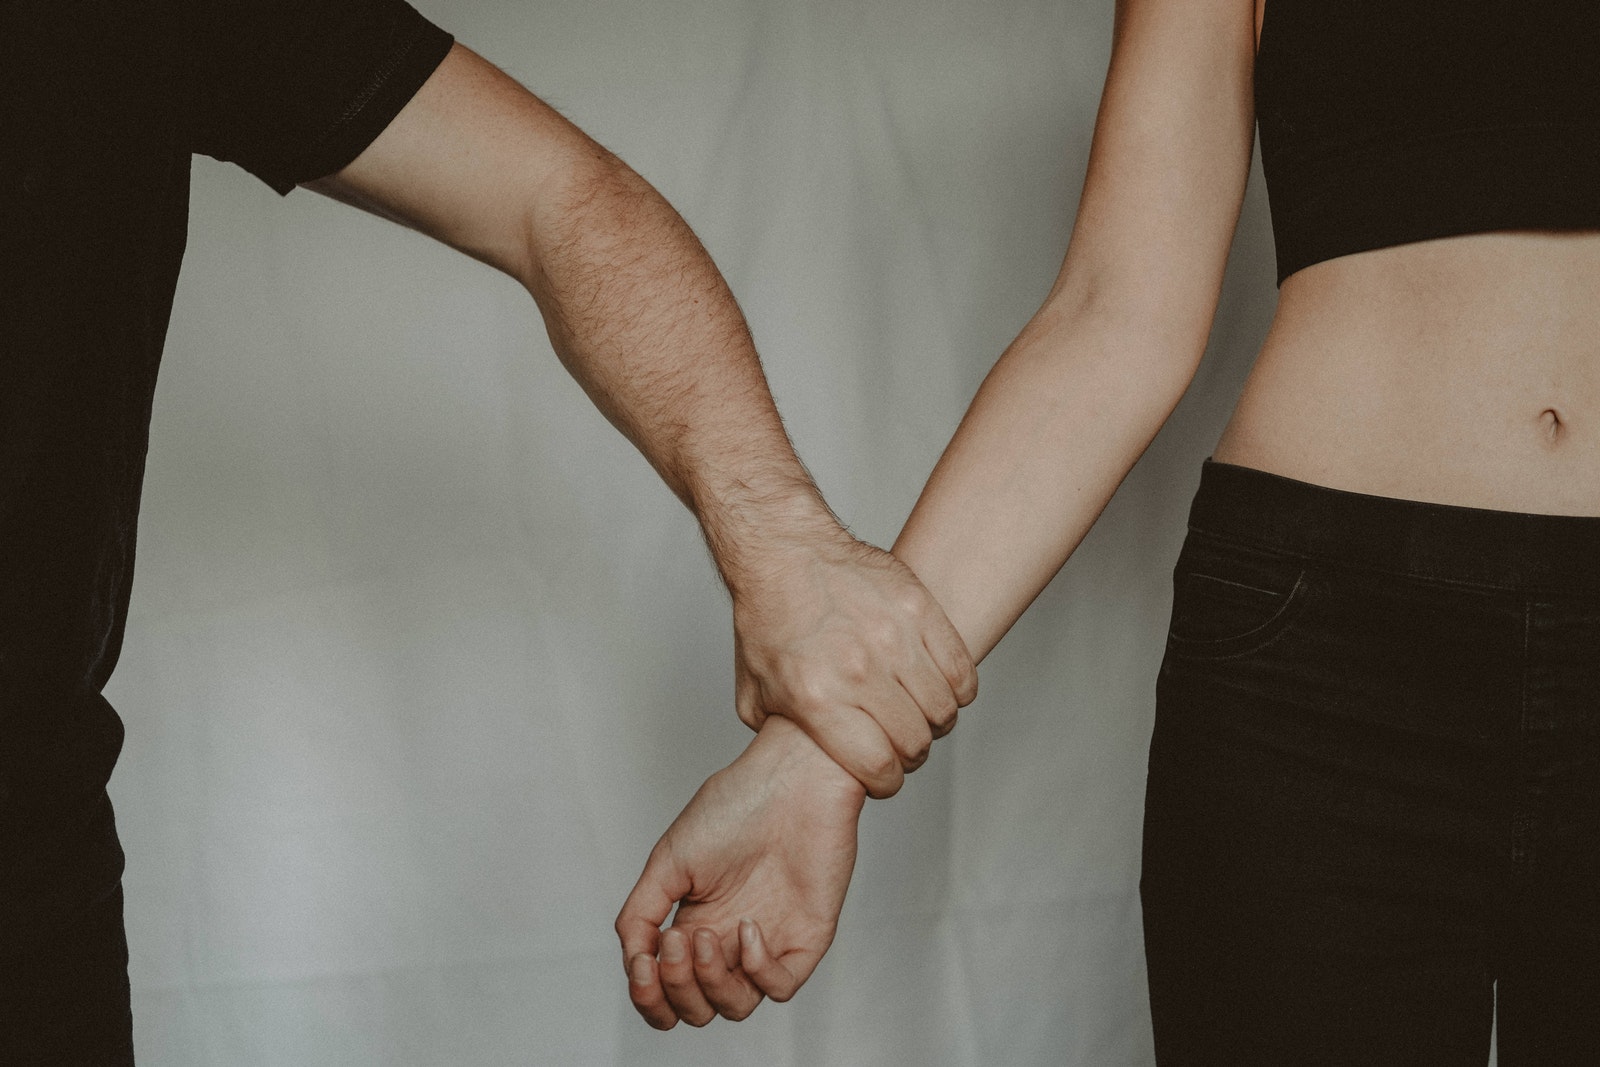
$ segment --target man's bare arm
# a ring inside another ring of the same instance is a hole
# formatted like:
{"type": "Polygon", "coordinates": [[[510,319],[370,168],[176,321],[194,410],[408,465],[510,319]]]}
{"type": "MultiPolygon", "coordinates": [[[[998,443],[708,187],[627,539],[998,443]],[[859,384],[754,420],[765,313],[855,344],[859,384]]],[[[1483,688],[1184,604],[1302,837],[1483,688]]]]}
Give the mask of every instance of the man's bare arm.
{"type": "Polygon", "coordinates": [[[558,357],[610,421],[635,444],[698,519],[734,603],[740,717],[755,728],[769,712],[792,717],[875,795],[891,795],[976,692],[976,673],[963,642],[909,569],[887,554],[857,541],[837,523],[793,451],[770,394],[743,317],[723,279],[685,222],[642,177],[492,65],[458,44],[413,100],[367,150],[345,169],[308,187],[424,232],[514,277],[534,296],[558,357]]]}

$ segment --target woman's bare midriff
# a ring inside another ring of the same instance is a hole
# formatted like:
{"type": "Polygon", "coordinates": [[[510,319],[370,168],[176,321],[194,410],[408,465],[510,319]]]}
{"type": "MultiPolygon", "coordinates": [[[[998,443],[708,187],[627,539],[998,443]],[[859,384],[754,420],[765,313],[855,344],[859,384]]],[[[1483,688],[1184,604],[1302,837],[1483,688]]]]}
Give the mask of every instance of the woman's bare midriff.
{"type": "Polygon", "coordinates": [[[1305,268],[1284,281],[1272,327],[1213,458],[1333,488],[1385,496],[1509,511],[1600,516],[1600,232],[1517,231],[1444,238],[1340,257],[1305,268]]]}

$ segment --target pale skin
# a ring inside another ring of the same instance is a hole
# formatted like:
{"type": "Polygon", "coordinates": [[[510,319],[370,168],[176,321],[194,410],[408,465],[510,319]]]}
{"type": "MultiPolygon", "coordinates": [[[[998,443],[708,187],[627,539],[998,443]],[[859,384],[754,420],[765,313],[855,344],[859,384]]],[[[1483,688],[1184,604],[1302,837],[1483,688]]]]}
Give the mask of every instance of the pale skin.
{"type": "Polygon", "coordinates": [[[976,693],[976,669],[959,635],[905,563],[852,537],[832,515],[788,442],[743,318],[723,279],[685,222],[639,175],[495,67],[458,44],[405,108],[353,163],[307,187],[427,234],[503,271],[523,285],[537,303],[556,354],[606,417],[633,442],[697,518],[734,604],[738,713],[753,729],[774,712],[799,724],[872,796],[891,796],[976,693]]]}
{"type": "MultiPolygon", "coordinates": [[[[892,549],[933,591],[978,661],[985,657],[1068,558],[1190,383],[1205,345],[1248,173],[1253,132],[1252,67],[1266,0],[1119,0],[1112,55],[1076,223],[1060,275],[1045,303],[989,373],[892,549]]],[[[1600,516],[1600,233],[1478,233],[1360,253],[1312,265],[1286,279],[1269,335],[1214,456],[1225,461],[1350,491],[1502,510],[1600,516]]],[[[699,793],[663,836],[617,921],[632,1001],[646,1021],[660,1028],[749,1015],[761,993],[787,1000],[830,944],[838,915],[807,938],[766,924],[842,902],[852,863],[822,862],[788,884],[740,882],[737,871],[777,869],[815,843],[792,831],[801,808],[853,862],[855,834],[837,830],[842,814],[860,809],[862,796],[801,731],[767,725],[711,791],[699,793]],[[658,949],[681,936],[723,947],[721,954],[670,960],[658,949]],[[775,762],[791,769],[777,791],[756,788],[756,767],[775,762]],[[735,828],[713,842],[704,831],[714,823],[735,828]],[[750,966],[734,951],[747,945],[757,952],[750,966]],[[657,932],[678,900],[671,933],[657,932]]]]}

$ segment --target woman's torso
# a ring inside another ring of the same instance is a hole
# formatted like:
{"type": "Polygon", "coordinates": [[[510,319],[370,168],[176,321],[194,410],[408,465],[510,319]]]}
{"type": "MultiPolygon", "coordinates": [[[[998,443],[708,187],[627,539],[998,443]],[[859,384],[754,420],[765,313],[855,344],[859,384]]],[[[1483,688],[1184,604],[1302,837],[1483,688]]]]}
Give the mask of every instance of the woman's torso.
{"type": "Polygon", "coordinates": [[[1283,283],[1274,320],[1230,422],[1213,454],[1216,459],[1350,491],[1501,510],[1600,516],[1600,231],[1491,231],[1403,244],[1324,260],[1291,274],[1283,283]]]}
{"type": "Polygon", "coordinates": [[[1310,266],[1285,280],[1274,320],[1236,409],[1214,452],[1215,458],[1326,486],[1371,494],[1510,511],[1600,515],[1600,232],[1498,232],[1439,239],[1350,255],[1310,266]]]}

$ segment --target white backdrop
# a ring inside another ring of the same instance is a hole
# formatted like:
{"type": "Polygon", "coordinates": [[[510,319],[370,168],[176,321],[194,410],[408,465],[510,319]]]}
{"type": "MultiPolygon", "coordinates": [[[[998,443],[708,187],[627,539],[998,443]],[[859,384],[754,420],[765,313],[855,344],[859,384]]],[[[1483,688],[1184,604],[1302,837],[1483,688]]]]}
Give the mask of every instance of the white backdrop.
{"type": "MultiPolygon", "coordinates": [[[[633,1016],[610,923],[655,839],[705,776],[733,758],[749,736],[733,715],[729,611],[691,518],[559,369],[532,304],[514,283],[425,239],[301,191],[283,201],[242,171],[197,159],[191,240],[158,395],[128,645],[109,691],[129,734],[112,789],[128,854],[127,905],[139,1058],[149,1065],[852,1064],[1149,1064],[1151,1057],[1136,885],[1145,757],[1169,583],[1189,496],[1269,317],[1275,293],[1264,194],[1253,180],[1209,357],[1187,399],[1075,559],[982,669],[982,696],[897,799],[868,806],[857,873],[836,946],[798,998],[737,1023],[657,1034],[633,1016]]],[[[1110,42],[1111,0],[543,0],[421,0],[425,12],[550,100],[654,182],[696,228],[742,301],[797,445],[840,515],[869,541],[889,543],[984,372],[1048,291],[1068,236],[1110,42]]]]}

